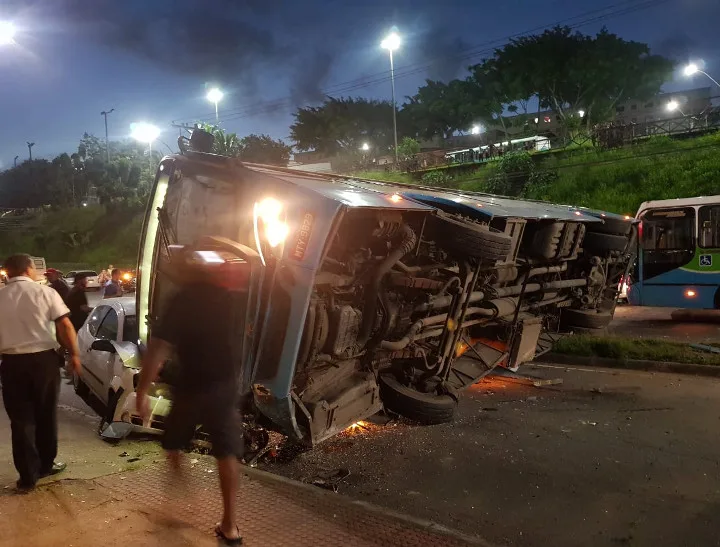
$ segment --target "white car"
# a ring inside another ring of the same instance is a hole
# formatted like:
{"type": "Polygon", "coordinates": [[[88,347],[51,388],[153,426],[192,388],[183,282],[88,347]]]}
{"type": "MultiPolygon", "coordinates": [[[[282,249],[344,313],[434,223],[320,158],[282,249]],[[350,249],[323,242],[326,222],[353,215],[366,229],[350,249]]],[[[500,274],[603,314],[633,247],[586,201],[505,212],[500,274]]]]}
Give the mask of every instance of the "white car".
{"type": "Polygon", "coordinates": [[[102,301],[91,313],[78,333],[78,343],[82,367],[79,375],[73,373],[73,383],[77,394],[87,402],[92,394],[104,407],[101,434],[104,438],[116,439],[124,437],[131,431],[158,433],[162,432],[162,424],[158,423],[169,412],[169,399],[163,396],[162,387],[153,387],[151,394],[151,408],[154,415],[144,422],[135,409],[135,393],[139,372],[138,328],[134,297],[121,297],[102,301]]]}
{"type": "Polygon", "coordinates": [[[98,275],[96,271],[88,270],[78,270],[76,271],[71,271],[64,275],[63,279],[69,287],[72,287],[74,283],[74,279],[75,275],[82,273],[87,275],[87,288],[99,290],[101,288],[98,275]]]}

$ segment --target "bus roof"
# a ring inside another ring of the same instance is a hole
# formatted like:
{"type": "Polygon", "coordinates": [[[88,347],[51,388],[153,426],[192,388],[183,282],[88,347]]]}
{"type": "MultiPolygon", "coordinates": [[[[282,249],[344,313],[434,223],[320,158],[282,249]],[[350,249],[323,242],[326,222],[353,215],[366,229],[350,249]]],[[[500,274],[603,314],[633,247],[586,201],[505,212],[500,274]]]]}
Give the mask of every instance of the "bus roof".
{"type": "Polygon", "coordinates": [[[703,196],[687,198],[681,198],[662,200],[656,200],[644,202],[639,207],[636,217],[646,210],[650,209],[676,207],[682,207],[697,206],[715,204],[720,204],[720,195],[716,195],[714,196],[703,196]]]}

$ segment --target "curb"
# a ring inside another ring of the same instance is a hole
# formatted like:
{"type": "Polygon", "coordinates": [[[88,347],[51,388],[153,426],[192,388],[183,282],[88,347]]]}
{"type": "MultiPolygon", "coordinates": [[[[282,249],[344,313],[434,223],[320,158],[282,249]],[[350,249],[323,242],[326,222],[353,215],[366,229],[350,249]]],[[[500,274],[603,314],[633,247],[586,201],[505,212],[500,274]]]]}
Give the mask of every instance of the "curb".
{"type": "Polygon", "coordinates": [[[622,360],[592,356],[580,356],[564,354],[548,353],[535,360],[539,363],[551,363],[563,365],[574,365],[636,370],[694,375],[712,377],[720,377],[720,366],[685,363],[653,361],[649,360],[622,360]]]}
{"type": "Polygon", "coordinates": [[[274,482],[305,490],[316,496],[331,496],[336,503],[358,507],[366,511],[382,515],[405,523],[409,525],[439,534],[473,545],[484,547],[497,547],[496,545],[476,536],[472,536],[425,519],[418,518],[379,506],[372,503],[358,500],[331,492],[309,484],[248,466],[241,466],[239,471],[252,479],[268,482],[274,482]]]}

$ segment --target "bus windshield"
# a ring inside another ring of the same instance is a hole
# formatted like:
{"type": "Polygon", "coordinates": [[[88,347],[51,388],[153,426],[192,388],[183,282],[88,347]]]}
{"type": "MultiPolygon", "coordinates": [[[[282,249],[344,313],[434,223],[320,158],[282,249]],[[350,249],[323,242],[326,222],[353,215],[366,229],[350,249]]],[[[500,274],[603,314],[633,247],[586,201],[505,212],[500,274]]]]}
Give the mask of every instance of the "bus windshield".
{"type": "Polygon", "coordinates": [[[659,209],[647,211],[641,218],[642,222],[642,229],[641,244],[643,251],[643,279],[649,279],[686,264],[693,258],[695,251],[695,209],[689,208],[659,209]]]}

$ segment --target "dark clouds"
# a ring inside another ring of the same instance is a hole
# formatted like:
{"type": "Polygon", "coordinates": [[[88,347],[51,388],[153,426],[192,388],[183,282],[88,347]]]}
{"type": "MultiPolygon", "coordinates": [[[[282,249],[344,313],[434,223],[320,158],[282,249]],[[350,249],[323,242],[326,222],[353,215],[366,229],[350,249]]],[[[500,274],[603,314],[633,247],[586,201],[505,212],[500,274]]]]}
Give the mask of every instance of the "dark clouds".
{"type": "Polygon", "coordinates": [[[470,45],[462,39],[453,35],[451,31],[443,29],[436,29],[426,33],[419,44],[421,56],[428,60],[427,78],[447,82],[460,76],[466,76],[468,61],[463,58],[470,45]]]}

